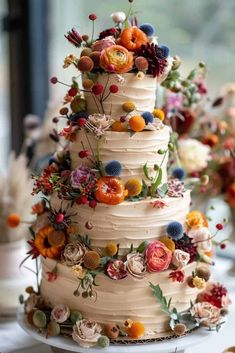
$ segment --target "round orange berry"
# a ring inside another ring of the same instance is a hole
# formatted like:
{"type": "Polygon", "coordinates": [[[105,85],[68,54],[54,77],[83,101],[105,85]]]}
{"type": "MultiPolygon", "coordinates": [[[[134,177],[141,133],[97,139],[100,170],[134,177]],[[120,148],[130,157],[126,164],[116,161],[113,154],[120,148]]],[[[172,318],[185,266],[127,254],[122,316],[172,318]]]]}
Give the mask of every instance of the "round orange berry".
{"type": "Polygon", "coordinates": [[[12,213],[14,214],[10,214],[7,219],[7,225],[12,228],[15,228],[20,224],[21,220],[19,215],[17,214],[12,213]]]}
{"type": "Polygon", "coordinates": [[[145,121],[143,117],[138,115],[134,115],[136,116],[132,116],[129,120],[129,123],[130,127],[133,131],[138,132],[142,131],[145,127],[145,121]]]}
{"type": "Polygon", "coordinates": [[[128,131],[127,128],[126,124],[119,121],[116,121],[112,124],[111,128],[113,131],[118,132],[124,132],[128,131]]]}
{"type": "Polygon", "coordinates": [[[142,337],[143,336],[145,332],[145,328],[143,324],[139,322],[133,322],[131,326],[132,327],[127,328],[127,332],[130,337],[133,338],[137,339],[142,337]]]}

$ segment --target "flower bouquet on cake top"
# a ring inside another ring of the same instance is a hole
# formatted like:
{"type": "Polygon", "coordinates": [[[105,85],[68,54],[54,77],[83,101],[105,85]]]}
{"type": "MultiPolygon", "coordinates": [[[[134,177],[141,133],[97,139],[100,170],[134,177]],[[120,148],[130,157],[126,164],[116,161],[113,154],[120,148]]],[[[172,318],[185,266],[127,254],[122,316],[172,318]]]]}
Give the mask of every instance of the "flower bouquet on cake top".
{"type": "Polygon", "coordinates": [[[35,175],[33,193],[41,195],[42,200],[33,206],[33,213],[37,216],[30,229],[32,238],[29,242],[31,247],[24,261],[34,258],[37,287],[26,287],[27,297],[21,296],[27,322],[50,340],[51,336],[68,335],[82,347],[106,347],[111,343],[132,344],[152,342],[181,336],[200,326],[210,330],[219,330],[222,324],[230,302],[226,288],[210,279],[210,266],[214,266],[213,255],[213,239],[223,227],[222,223],[218,224],[215,234],[209,234],[207,217],[197,210],[190,211],[190,191],[177,174],[167,176],[168,157],[177,156],[175,135],[171,136],[171,130],[164,122],[165,112],[155,105],[156,87],[167,80],[169,87],[174,87],[174,79],[180,62],[178,57],[171,57],[168,47],[157,42],[154,25],[145,23],[139,24],[137,18],[132,17],[132,0],[129,13],[118,12],[111,15],[113,22],[112,26],[95,35],[95,24],[99,19],[95,13],[88,16],[93,31],[91,37],[72,28],[65,36],[74,48],[74,54],[67,55],[64,61],[64,69],[71,70],[72,82],[63,83],[56,77],[50,78],[53,84],[64,84],[66,92],[57,117],[53,119],[55,127],[50,136],[57,144],[57,151],[51,157],[48,165],[40,175],[35,175]],[[58,123],[62,118],[67,125],[59,130],[58,123]]]}

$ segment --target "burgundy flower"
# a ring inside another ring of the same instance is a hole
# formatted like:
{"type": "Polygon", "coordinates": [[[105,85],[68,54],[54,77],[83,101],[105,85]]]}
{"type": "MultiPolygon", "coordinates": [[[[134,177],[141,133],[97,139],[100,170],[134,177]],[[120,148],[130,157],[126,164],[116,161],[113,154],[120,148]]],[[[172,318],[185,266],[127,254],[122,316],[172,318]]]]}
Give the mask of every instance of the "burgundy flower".
{"type": "Polygon", "coordinates": [[[124,262],[121,260],[112,260],[114,261],[110,261],[107,266],[107,273],[110,278],[114,280],[119,280],[125,278],[127,275],[127,270],[126,270],[124,262]]]}
{"type": "Polygon", "coordinates": [[[72,44],[76,47],[80,47],[83,40],[82,38],[75,28],[72,28],[72,30],[67,32],[67,35],[65,35],[65,38],[72,44]]]}
{"type": "Polygon", "coordinates": [[[149,64],[148,68],[147,73],[153,75],[153,77],[157,77],[163,74],[168,64],[166,58],[165,60],[163,49],[158,46],[158,45],[153,43],[151,44],[147,43],[146,45],[142,45],[142,46],[138,53],[138,56],[142,56],[146,58],[147,59],[149,64]]]}
{"type": "Polygon", "coordinates": [[[109,36],[114,36],[117,32],[118,34],[118,30],[116,28],[112,27],[112,28],[107,29],[103,31],[99,34],[99,40],[109,36]]]}
{"type": "Polygon", "coordinates": [[[184,271],[183,271],[179,269],[175,270],[169,273],[169,278],[173,280],[175,283],[175,281],[180,282],[180,283],[184,281],[185,275],[184,271]]]}

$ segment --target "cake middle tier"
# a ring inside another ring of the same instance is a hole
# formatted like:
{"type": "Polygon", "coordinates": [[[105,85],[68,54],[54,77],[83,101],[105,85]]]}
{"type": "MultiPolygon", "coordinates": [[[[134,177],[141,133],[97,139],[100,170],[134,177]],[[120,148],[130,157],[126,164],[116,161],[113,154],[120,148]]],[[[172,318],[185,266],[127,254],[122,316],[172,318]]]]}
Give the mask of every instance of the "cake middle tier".
{"type": "Polygon", "coordinates": [[[168,156],[164,156],[158,153],[159,148],[165,150],[168,145],[170,132],[169,127],[165,126],[161,130],[151,131],[145,131],[136,133],[131,136],[130,132],[120,132],[106,131],[102,137],[98,139],[91,133],[82,130],[78,132],[76,141],[70,145],[70,153],[72,164],[72,169],[76,169],[79,165],[84,164],[91,166],[91,161],[87,159],[81,159],[79,156],[79,152],[85,148],[92,153],[91,158],[95,155],[95,159],[98,156],[103,165],[104,165],[111,160],[116,160],[120,162],[122,166],[122,169],[120,177],[124,182],[131,178],[135,177],[141,180],[144,179],[144,175],[143,168],[146,162],[149,169],[150,174],[156,164],[160,165],[164,157],[164,160],[161,167],[163,172],[162,183],[167,182],[167,173],[166,171],[168,156]]]}
{"type": "MultiPolygon", "coordinates": [[[[180,198],[166,197],[163,199],[148,198],[140,201],[125,201],[120,204],[113,206],[107,205],[102,203],[98,203],[95,209],[91,209],[88,205],[79,205],[75,204],[70,210],[72,222],[80,235],[87,234],[91,242],[93,248],[105,248],[108,242],[114,242],[119,244],[120,250],[130,248],[131,246],[138,247],[142,241],[153,241],[166,234],[166,226],[172,221],[178,221],[184,223],[186,216],[189,211],[190,201],[191,201],[189,189],[180,198]],[[157,208],[155,202],[163,201],[166,204],[164,208],[157,208]],[[91,225],[92,229],[87,230],[87,221],[91,225]]],[[[51,199],[52,207],[58,209],[61,207],[61,201],[56,197],[51,199]]]]}

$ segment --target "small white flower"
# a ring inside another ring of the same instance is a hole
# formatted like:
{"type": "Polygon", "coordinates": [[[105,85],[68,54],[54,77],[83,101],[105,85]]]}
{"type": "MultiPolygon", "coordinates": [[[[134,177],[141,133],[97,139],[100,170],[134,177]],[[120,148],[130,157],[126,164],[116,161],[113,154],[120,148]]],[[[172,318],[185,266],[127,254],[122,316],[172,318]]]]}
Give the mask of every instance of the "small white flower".
{"type": "Polygon", "coordinates": [[[121,23],[123,23],[124,22],[126,18],[126,14],[123,12],[115,12],[111,14],[111,17],[114,22],[118,24],[121,23]]]}
{"type": "Polygon", "coordinates": [[[190,259],[190,255],[186,252],[179,249],[176,249],[173,254],[172,259],[172,264],[177,267],[183,267],[187,265],[190,259]]]}

